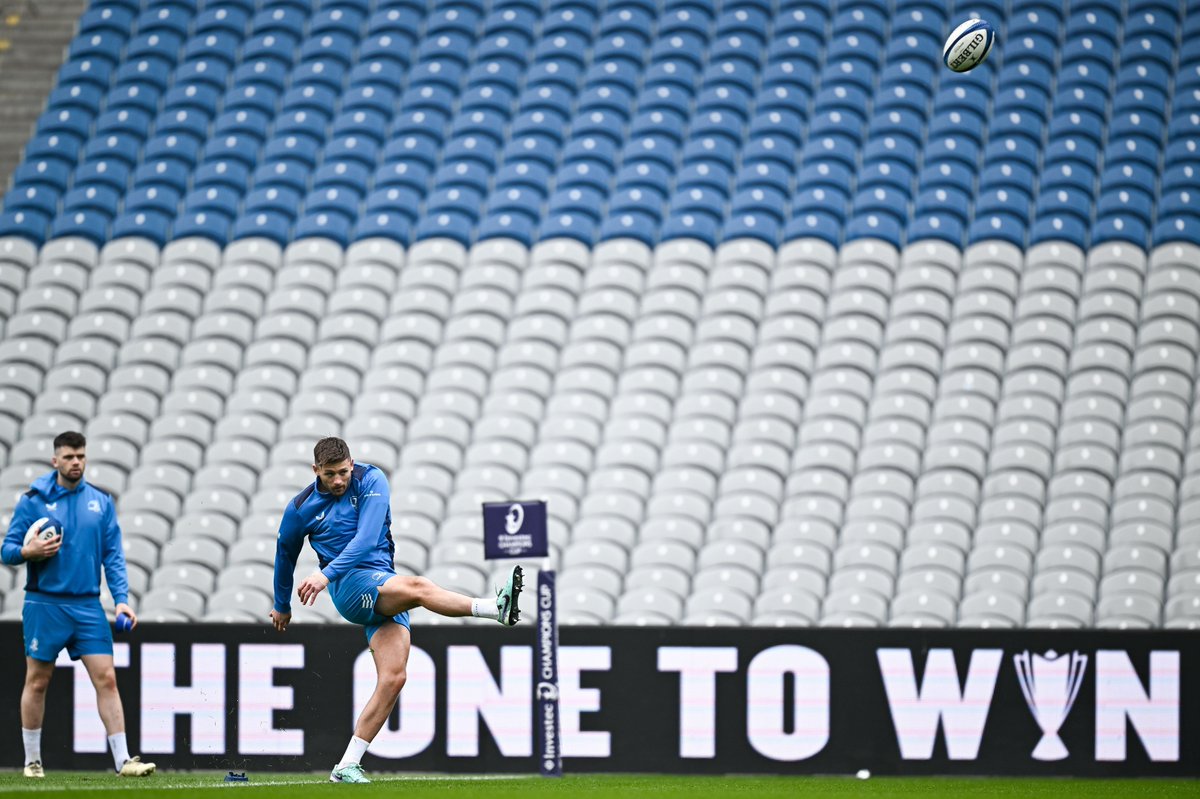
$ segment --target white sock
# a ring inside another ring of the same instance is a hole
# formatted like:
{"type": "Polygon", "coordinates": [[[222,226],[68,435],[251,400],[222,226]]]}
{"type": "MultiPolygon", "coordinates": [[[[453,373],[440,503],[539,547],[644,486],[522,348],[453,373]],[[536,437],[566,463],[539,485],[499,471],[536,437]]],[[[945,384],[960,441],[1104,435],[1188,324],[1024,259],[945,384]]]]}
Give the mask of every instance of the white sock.
{"type": "Polygon", "coordinates": [[[22,737],[24,745],[26,764],[41,760],[41,729],[28,729],[22,728],[22,737]]]}
{"type": "Polygon", "coordinates": [[[490,598],[482,597],[473,599],[471,610],[472,616],[486,618],[494,620],[499,620],[499,612],[496,598],[490,598]]]}
{"type": "Polygon", "coordinates": [[[107,737],[108,743],[113,756],[116,771],[120,771],[123,765],[129,758],[129,755],[125,731],[107,737]]]}
{"type": "Polygon", "coordinates": [[[360,764],[363,756],[371,743],[353,735],[341,760],[336,767],[339,769],[351,764],[360,764]]]}

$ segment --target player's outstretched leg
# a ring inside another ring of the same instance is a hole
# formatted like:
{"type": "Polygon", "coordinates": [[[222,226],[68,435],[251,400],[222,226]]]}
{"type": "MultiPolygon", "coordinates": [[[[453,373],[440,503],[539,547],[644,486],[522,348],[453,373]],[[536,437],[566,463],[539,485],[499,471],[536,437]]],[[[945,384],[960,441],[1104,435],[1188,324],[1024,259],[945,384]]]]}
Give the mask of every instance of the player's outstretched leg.
{"type": "Polygon", "coordinates": [[[519,619],[518,599],[523,586],[523,569],[518,565],[513,567],[505,585],[497,589],[496,598],[484,597],[473,598],[443,588],[424,577],[398,575],[391,577],[380,587],[375,606],[376,613],[385,616],[392,616],[417,607],[421,607],[443,616],[454,617],[472,616],[493,619],[507,626],[514,626],[519,619]]]}

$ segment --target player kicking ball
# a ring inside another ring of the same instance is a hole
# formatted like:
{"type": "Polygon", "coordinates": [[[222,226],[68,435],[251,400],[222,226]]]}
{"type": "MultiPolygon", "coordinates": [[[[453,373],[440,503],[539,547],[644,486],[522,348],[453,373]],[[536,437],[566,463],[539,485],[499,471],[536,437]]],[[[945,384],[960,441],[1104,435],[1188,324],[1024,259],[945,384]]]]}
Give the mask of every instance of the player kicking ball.
{"type": "Polygon", "coordinates": [[[95,688],[98,710],[106,730],[116,772],[122,776],[149,776],[156,766],[129,756],[125,731],[124,712],[115,677],[111,628],[99,600],[102,566],[118,614],[127,614],[133,627],[137,618],[128,603],[127,576],[119,526],[111,496],[85,481],[86,438],[78,432],[62,432],[53,441],[52,471],[35,481],[18,502],[2,547],[2,560],[11,566],[26,564],[25,597],[22,618],[26,659],[26,673],[20,708],[25,756],[24,777],[43,778],[41,739],[46,694],[59,652],[65,648],[72,660],[81,660],[95,688]]]}
{"type": "Polygon", "coordinates": [[[419,606],[444,616],[489,618],[511,627],[519,620],[518,600],[522,585],[522,568],[515,565],[505,585],[497,590],[496,598],[473,598],[441,588],[425,577],[396,575],[393,564],[394,546],[391,534],[390,492],[387,478],[378,467],[353,462],[348,445],[341,438],[326,437],[315,444],[313,469],[317,479],[287,504],[280,523],[274,573],[274,606],[269,617],[277,632],[286,630],[291,620],[290,598],[297,559],[306,536],[318,557],[321,570],[303,579],[295,589],[302,604],[313,605],[320,592],[328,587],[335,607],[346,620],[363,627],[377,670],[377,686],[356,722],[354,733],[343,756],[330,775],[331,783],[368,783],[361,766],[361,759],[394,708],[405,682],[411,639],[408,611],[419,606]]]}

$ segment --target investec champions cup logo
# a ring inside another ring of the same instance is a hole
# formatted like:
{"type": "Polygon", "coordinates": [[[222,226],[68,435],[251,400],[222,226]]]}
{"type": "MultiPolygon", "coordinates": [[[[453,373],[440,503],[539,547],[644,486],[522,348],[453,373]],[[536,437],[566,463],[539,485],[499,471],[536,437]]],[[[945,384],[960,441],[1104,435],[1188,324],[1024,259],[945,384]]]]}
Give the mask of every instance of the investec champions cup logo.
{"type": "Polygon", "coordinates": [[[1031,654],[1028,650],[1014,656],[1014,663],[1021,688],[1029,708],[1042,731],[1043,735],[1032,754],[1033,758],[1044,761],[1065,759],[1069,753],[1058,733],[1072,708],[1086,672],[1088,657],[1078,652],[1061,655],[1050,649],[1045,655],[1031,654]]]}
{"type": "Polygon", "coordinates": [[[510,535],[514,535],[520,532],[523,526],[525,515],[524,508],[519,504],[514,503],[509,509],[508,513],[505,518],[505,532],[510,535]]]}

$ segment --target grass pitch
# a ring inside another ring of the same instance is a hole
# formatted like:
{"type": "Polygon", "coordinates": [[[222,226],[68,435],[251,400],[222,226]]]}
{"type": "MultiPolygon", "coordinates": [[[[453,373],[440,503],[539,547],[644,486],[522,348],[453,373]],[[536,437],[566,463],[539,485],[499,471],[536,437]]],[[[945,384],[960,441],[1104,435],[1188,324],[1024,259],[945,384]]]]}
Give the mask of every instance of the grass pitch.
{"type": "Polygon", "coordinates": [[[247,791],[257,799],[294,799],[300,791],[304,799],[343,798],[349,793],[357,799],[405,799],[467,797],[536,799],[542,797],[653,797],[657,799],[696,799],[708,796],[749,796],[765,799],[805,799],[809,797],[923,797],[936,794],[948,797],[1003,797],[1071,799],[1075,797],[1200,797],[1200,780],[1101,780],[962,778],[873,778],[864,782],[850,777],[800,777],[571,775],[558,780],[529,777],[494,777],[384,774],[372,775],[371,786],[328,784],[326,774],[249,773],[249,783],[224,783],[224,773],[163,772],[142,780],[121,780],[110,773],[70,772],[49,775],[43,780],[26,780],[20,773],[0,772],[0,796],[33,795],[41,799],[64,797],[80,792],[114,792],[137,799],[203,797],[211,799],[214,791],[247,791]]]}

